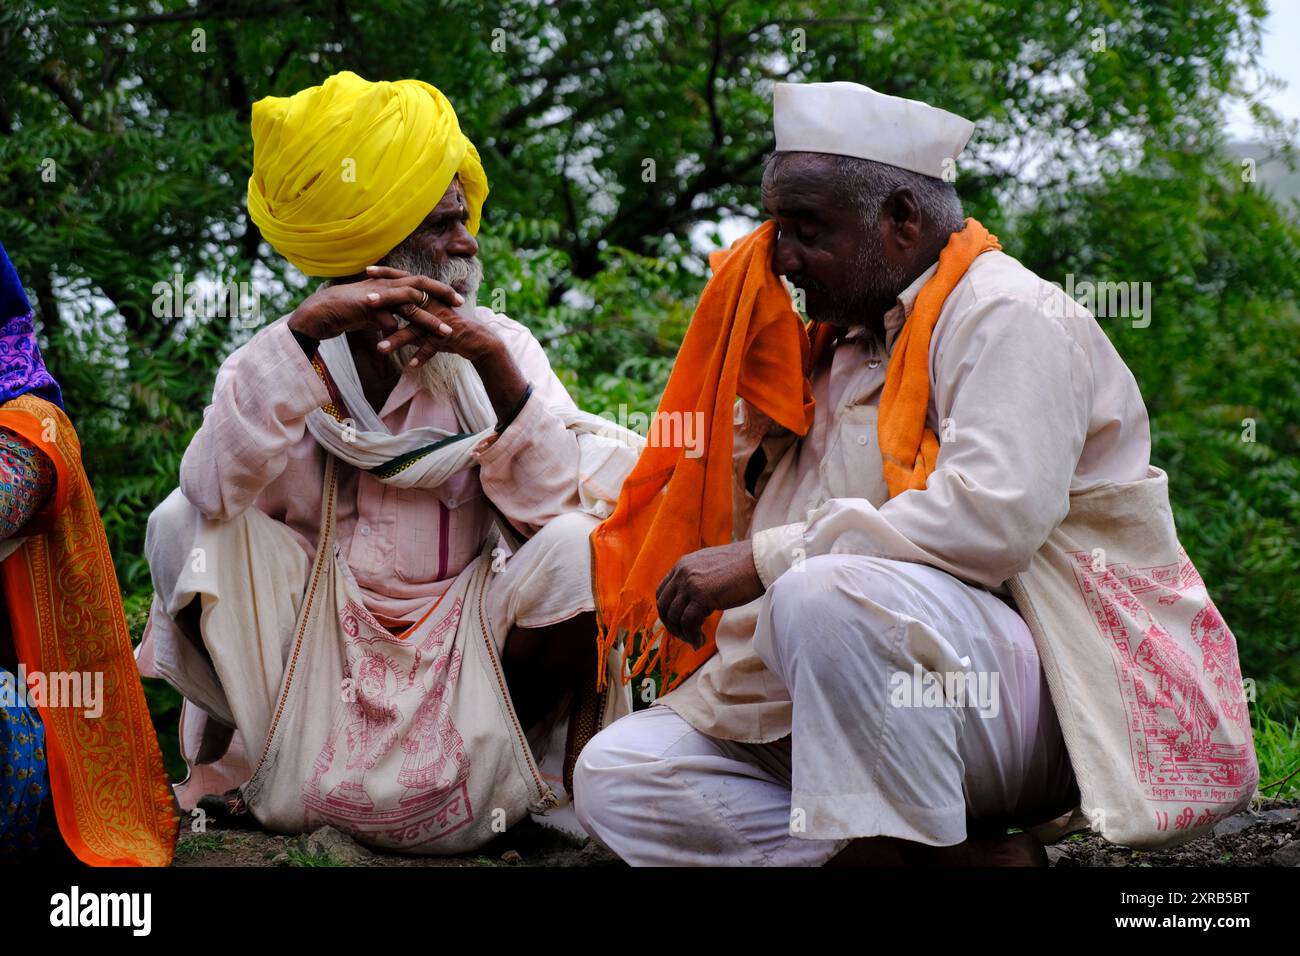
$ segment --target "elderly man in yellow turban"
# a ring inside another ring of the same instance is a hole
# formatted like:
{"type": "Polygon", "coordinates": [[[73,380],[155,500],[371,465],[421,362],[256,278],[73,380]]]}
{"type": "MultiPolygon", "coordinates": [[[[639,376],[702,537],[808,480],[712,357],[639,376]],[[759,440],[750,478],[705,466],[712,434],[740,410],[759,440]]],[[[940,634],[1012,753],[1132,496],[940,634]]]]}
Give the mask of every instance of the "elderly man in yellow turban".
{"type": "Polygon", "coordinates": [[[556,808],[580,746],[596,729],[631,708],[627,691],[597,694],[597,661],[588,538],[597,521],[610,513],[639,440],[576,408],[527,327],[474,303],[482,275],[476,238],[488,185],[480,159],[444,95],[421,81],[370,82],[346,71],[288,98],[267,97],[253,107],[254,164],[248,187],[249,214],[271,245],[304,273],[328,280],[291,313],[263,329],[223,362],[205,418],[181,462],[180,486],[149,518],[147,549],[155,587],[146,664],[182,691],[189,704],[181,732],[193,773],[182,802],[234,786],[215,807],[284,833],[331,824],[374,846],[419,853],[449,853],[475,848],[523,816],[556,808]]]}

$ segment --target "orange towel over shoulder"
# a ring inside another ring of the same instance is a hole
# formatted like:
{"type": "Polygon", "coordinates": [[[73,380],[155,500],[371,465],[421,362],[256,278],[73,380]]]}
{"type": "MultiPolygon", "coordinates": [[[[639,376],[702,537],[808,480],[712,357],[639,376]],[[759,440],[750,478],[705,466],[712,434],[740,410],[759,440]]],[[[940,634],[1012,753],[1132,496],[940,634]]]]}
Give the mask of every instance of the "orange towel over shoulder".
{"type": "Polygon", "coordinates": [[[930,399],[929,356],[931,337],[944,302],[978,256],[985,252],[1001,249],[998,239],[973,218],[968,218],[962,230],[952,234],[940,255],[937,270],[918,293],[912,310],[892,349],[878,413],[877,432],[884,474],[891,498],[905,491],[924,489],[928,478],[936,466],[939,444],[938,437],[925,424],[930,399]]]}
{"type": "Polygon", "coordinates": [[[688,457],[686,448],[649,444],[624,484],[617,507],[592,535],[595,584],[603,651],[613,647],[621,633],[628,634],[627,656],[635,633],[644,635],[640,655],[629,661],[632,677],[661,666],[664,690],[674,687],[713,653],[718,612],[704,622],[705,642],[698,650],[683,641],[669,640],[658,620],[654,594],[660,582],[680,557],[702,548],[730,543],[732,535],[732,456],[734,400],[739,395],[789,430],[804,435],[813,420],[814,402],[805,371],[810,352],[809,338],[787,291],[770,266],[777,225],[770,221],[710,259],[716,273],[705,287],[674,364],[656,415],[702,415],[703,454],[688,457]]]}

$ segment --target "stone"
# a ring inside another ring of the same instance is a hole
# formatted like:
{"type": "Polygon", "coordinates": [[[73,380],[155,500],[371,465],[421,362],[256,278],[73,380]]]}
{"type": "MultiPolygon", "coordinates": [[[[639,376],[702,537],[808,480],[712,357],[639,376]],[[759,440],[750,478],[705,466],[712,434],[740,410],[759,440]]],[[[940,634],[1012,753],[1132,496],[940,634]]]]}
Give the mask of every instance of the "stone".
{"type": "Polygon", "coordinates": [[[1270,858],[1270,863],[1275,866],[1292,867],[1300,867],[1300,840],[1293,840],[1273,853],[1270,858]]]}
{"type": "Polygon", "coordinates": [[[500,859],[507,864],[518,864],[523,863],[523,856],[517,851],[512,849],[506,851],[502,854],[500,859]]]}
{"type": "Polygon", "coordinates": [[[1049,846],[1045,848],[1050,866],[1068,865],[1074,862],[1070,854],[1065,850],[1055,846],[1049,846]]]}
{"type": "Polygon", "coordinates": [[[1222,820],[1213,827],[1213,837],[1220,838],[1238,833],[1265,822],[1262,815],[1247,811],[1222,820]]]}
{"type": "Polygon", "coordinates": [[[374,858],[374,854],[357,843],[353,838],[330,826],[324,826],[306,836],[302,845],[307,852],[319,855],[326,854],[338,862],[347,865],[366,865],[374,858]]]}
{"type": "Polygon", "coordinates": [[[1300,819],[1300,809],[1294,808],[1280,808],[1263,811],[1260,815],[1264,822],[1275,823],[1282,823],[1295,821],[1300,819]]]}

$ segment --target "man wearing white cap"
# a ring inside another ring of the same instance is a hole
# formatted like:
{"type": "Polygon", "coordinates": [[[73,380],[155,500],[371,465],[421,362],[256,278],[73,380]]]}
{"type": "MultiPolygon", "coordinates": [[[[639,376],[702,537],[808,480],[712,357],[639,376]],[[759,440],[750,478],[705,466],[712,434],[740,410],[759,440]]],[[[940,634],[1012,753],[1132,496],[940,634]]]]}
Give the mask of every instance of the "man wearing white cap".
{"type": "Polygon", "coordinates": [[[820,865],[829,862],[1045,865],[1044,847],[1028,833],[1006,833],[1052,820],[1077,806],[1079,792],[1032,636],[1004,585],[1026,568],[1082,489],[1148,476],[1149,422],[1134,379],[1092,317],[1010,257],[978,222],[966,220],[952,180],[973,123],[928,105],[842,82],[775,86],[776,152],[764,172],[763,203],[777,225],[771,268],[803,293],[804,312],[830,336],[815,335],[810,378],[816,411],[806,434],[797,436],[739,400],[735,436],[734,543],[687,554],[664,580],[656,599],[665,630],[695,644],[705,615],[722,610],[714,655],[658,704],[607,727],[583,750],[575,777],[579,817],[590,831],[630,864],[820,865]]]}

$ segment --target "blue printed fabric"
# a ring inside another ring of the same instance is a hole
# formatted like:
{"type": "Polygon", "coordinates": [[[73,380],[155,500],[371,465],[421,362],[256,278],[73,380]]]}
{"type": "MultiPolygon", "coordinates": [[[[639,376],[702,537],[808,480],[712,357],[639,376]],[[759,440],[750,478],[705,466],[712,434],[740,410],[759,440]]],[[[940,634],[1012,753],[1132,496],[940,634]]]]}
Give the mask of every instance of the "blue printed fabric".
{"type": "Polygon", "coordinates": [[[37,710],[27,707],[13,674],[0,668],[0,859],[34,851],[39,845],[38,829],[41,819],[41,808],[49,792],[44,729],[37,710]]]}

